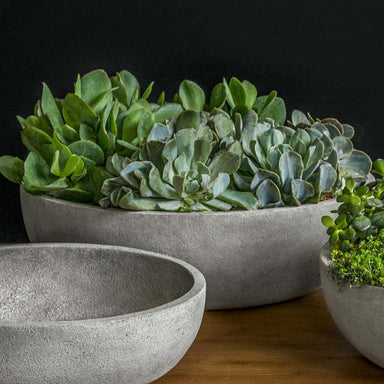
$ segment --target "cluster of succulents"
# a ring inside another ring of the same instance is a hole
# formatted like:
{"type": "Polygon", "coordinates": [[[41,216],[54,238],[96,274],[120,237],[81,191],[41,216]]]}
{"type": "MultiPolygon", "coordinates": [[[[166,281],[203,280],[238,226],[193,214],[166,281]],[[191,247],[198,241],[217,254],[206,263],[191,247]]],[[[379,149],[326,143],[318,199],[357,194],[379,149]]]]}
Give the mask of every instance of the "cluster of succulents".
{"type": "Polygon", "coordinates": [[[216,85],[207,99],[202,88],[190,80],[184,80],[170,103],[166,102],[163,91],[155,104],[148,101],[152,90],[153,82],[141,93],[138,80],[126,70],[110,77],[102,70],[97,70],[77,78],[74,91],[61,99],[54,98],[48,87],[44,84],[42,97],[36,105],[33,116],[18,119],[23,129],[21,134],[23,143],[30,152],[25,162],[16,157],[4,156],[0,158],[0,171],[11,181],[22,184],[26,191],[36,194],[44,193],[61,199],[99,204],[103,207],[113,206],[135,210],[198,211],[244,209],[299,205],[303,203],[316,203],[335,194],[343,185],[343,180],[350,177],[358,184],[364,182],[371,169],[371,160],[366,154],[352,147],[353,128],[334,119],[316,120],[296,110],[287,122],[285,102],[273,90],[269,95],[259,96],[253,83],[232,78],[216,85]]]}

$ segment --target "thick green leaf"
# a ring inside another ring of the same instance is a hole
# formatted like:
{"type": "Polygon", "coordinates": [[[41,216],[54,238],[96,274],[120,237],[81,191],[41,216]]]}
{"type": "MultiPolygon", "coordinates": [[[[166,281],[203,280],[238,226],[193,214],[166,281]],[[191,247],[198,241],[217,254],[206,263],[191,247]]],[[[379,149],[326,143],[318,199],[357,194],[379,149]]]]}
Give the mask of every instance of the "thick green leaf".
{"type": "Polygon", "coordinates": [[[74,94],[68,94],[65,98],[63,104],[63,115],[66,123],[73,128],[78,130],[81,124],[85,124],[91,126],[95,126],[99,120],[97,115],[88,104],[76,95],[74,94]]]}
{"type": "Polygon", "coordinates": [[[233,77],[230,80],[229,85],[229,89],[231,93],[232,99],[235,105],[235,106],[240,105],[247,105],[247,91],[245,87],[237,78],[233,77]]]}
{"type": "Polygon", "coordinates": [[[215,180],[214,179],[212,187],[213,193],[213,198],[216,198],[226,191],[228,187],[230,182],[230,178],[228,174],[226,173],[219,173],[215,180]]]}
{"type": "Polygon", "coordinates": [[[215,179],[219,173],[227,173],[230,175],[237,171],[240,166],[241,158],[237,154],[230,152],[218,152],[213,158],[209,166],[210,171],[212,179],[215,179]]]}
{"type": "Polygon", "coordinates": [[[269,179],[265,179],[258,187],[256,191],[256,196],[259,201],[259,206],[262,208],[275,206],[280,204],[281,200],[281,195],[278,187],[273,181],[269,179]]]}
{"type": "Polygon", "coordinates": [[[198,112],[203,111],[204,107],[205,99],[205,95],[203,90],[195,83],[189,80],[184,80],[180,85],[179,90],[179,94],[182,104],[185,109],[197,111],[198,112]]]}
{"type": "Polygon", "coordinates": [[[0,172],[9,180],[15,183],[21,184],[24,173],[24,163],[20,158],[6,155],[1,157],[0,158],[0,172]]]}
{"type": "Polygon", "coordinates": [[[247,100],[246,104],[249,110],[250,109],[253,107],[257,97],[257,90],[255,86],[253,84],[246,80],[245,79],[242,83],[246,90],[247,94],[247,100]]]}
{"type": "MultiPolygon", "coordinates": [[[[81,98],[90,106],[94,107],[97,102],[102,95],[111,90],[112,86],[109,78],[106,72],[101,69],[97,69],[84,75],[81,79],[81,98]]],[[[103,100],[103,105],[98,106],[101,111],[107,102],[112,101],[112,94],[107,94],[110,96],[103,100]]]]}
{"type": "Polygon", "coordinates": [[[102,186],[105,180],[110,178],[113,176],[105,170],[96,166],[92,166],[87,169],[87,173],[83,179],[77,183],[76,187],[84,191],[88,192],[91,196],[91,198],[94,203],[98,203],[104,196],[101,191],[102,186]]]}
{"type": "Polygon", "coordinates": [[[296,126],[302,123],[307,124],[309,125],[310,123],[306,115],[302,112],[298,110],[294,110],[292,113],[291,119],[294,126],[296,126]]]}
{"type": "Polygon", "coordinates": [[[143,100],[144,99],[148,99],[148,98],[150,95],[151,94],[154,83],[153,81],[152,81],[145,90],[142,95],[143,100]]]}
{"type": "Polygon", "coordinates": [[[371,170],[372,162],[369,156],[363,152],[354,149],[351,155],[340,160],[340,173],[341,177],[348,178],[352,177],[353,178],[360,181],[365,181],[366,177],[371,170]]]}
{"type": "Polygon", "coordinates": [[[87,140],[78,141],[70,144],[69,148],[73,154],[75,154],[79,156],[83,156],[95,162],[96,165],[103,165],[104,161],[104,154],[102,149],[95,143],[91,141],[87,140]]]}
{"type": "Polygon", "coordinates": [[[314,188],[309,182],[301,180],[292,180],[291,183],[291,189],[292,195],[295,199],[301,203],[305,202],[306,201],[315,194],[315,190],[314,188]]]}
{"type": "Polygon", "coordinates": [[[358,231],[361,232],[365,231],[371,227],[371,221],[368,217],[362,216],[358,216],[354,218],[353,223],[354,228],[358,231]]]}
{"type": "Polygon", "coordinates": [[[41,102],[41,107],[43,111],[44,114],[47,115],[54,129],[58,127],[61,127],[64,123],[64,122],[59,109],[57,106],[56,102],[48,86],[44,83],[43,84],[43,90],[41,102]]]}
{"type": "Polygon", "coordinates": [[[188,110],[183,112],[177,117],[176,124],[176,130],[178,131],[182,129],[186,129],[191,128],[198,129],[201,122],[200,114],[198,112],[190,110],[188,110]]]}
{"type": "Polygon", "coordinates": [[[44,132],[36,128],[30,127],[32,128],[27,128],[22,131],[21,134],[22,141],[25,146],[30,152],[34,152],[41,155],[48,163],[50,163],[54,153],[54,151],[52,148],[52,139],[44,132]]]}
{"type": "MultiPolygon", "coordinates": [[[[265,119],[269,118],[274,120],[276,124],[281,125],[285,124],[286,116],[286,109],[285,105],[284,100],[279,97],[276,97],[272,102],[267,105],[259,115],[259,122],[263,122],[266,120],[265,119]]],[[[261,96],[263,97],[258,97],[256,100],[256,106],[259,101],[259,99],[268,98],[268,96],[261,96]]]]}
{"type": "Polygon", "coordinates": [[[226,92],[224,84],[220,83],[213,88],[213,89],[211,93],[210,100],[210,109],[218,108],[222,108],[225,104],[226,98],[226,92]]]}
{"type": "Polygon", "coordinates": [[[175,103],[166,103],[158,109],[153,113],[155,122],[162,123],[173,118],[177,117],[183,111],[183,107],[179,104],[175,103]]]}
{"type": "Polygon", "coordinates": [[[249,192],[245,192],[237,191],[227,190],[219,196],[219,199],[238,207],[241,208],[248,210],[252,210],[257,209],[258,205],[257,199],[256,198],[253,194],[249,192]]]}
{"type": "Polygon", "coordinates": [[[292,180],[297,179],[301,179],[303,172],[303,163],[301,157],[296,153],[292,151],[284,152],[280,158],[279,165],[281,180],[284,187],[292,180]]]}

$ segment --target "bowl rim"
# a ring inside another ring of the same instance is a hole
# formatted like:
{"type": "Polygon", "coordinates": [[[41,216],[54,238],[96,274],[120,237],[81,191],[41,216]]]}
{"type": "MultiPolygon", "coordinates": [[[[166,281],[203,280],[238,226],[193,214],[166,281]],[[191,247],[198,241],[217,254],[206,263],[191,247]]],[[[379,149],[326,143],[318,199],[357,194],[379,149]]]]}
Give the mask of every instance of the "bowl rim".
{"type": "Polygon", "coordinates": [[[21,184],[20,187],[20,193],[21,199],[26,198],[37,198],[46,202],[73,208],[78,208],[89,210],[96,212],[97,211],[120,213],[132,215],[170,216],[217,216],[240,215],[259,214],[257,215],[266,214],[270,214],[274,212],[301,211],[311,207],[326,206],[331,206],[337,203],[335,198],[320,201],[319,203],[310,203],[302,204],[299,206],[289,206],[269,208],[262,209],[248,210],[213,211],[181,212],[158,211],[136,210],[127,210],[120,208],[113,207],[107,208],[103,208],[99,206],[85,203],[72,202],[43,194],[37,195],[32,194],[24,190],[21,184]]]}
{"type": "Polygon", "coordinates": [[[68,320],[20,320],[22,321],[12,320],[0,321],[0,328],[5,327],[19,328],[20,327],[50,327],[57,326],[61,327],[79,325],[94,325],[108,322],[111,323],[117,323],[158,313],[181,306],[192,300],[202,292],[205,292],[206,286],[206,281],[202,273],[196,268],[190,264],[181,260],[167,255],[135,248],[129,247],[110,245],[82,243],[54,243],[32,243],[18,244],[0,245],[0,259],[3,250],[11,249],[42,248],[85,248],[98,250],[103,249],[113,250],[121,252],[134,253],[143,256],[169,261],[180,266],[193,277],[193,284],[191,288],[181,296],[164,304],[147,309],[135,312],[119,315],[106,317],[68,320]]]}

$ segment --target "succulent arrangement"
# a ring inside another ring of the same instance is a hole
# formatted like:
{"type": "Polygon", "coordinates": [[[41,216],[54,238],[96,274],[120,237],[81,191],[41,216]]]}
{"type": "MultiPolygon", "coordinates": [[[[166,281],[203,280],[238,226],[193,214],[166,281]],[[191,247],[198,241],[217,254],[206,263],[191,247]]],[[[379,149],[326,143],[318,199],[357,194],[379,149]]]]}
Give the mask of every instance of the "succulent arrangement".
{"type": "Polygon", "coordinates": [[[24,161],[16,157],[4,156],[0,158],[0,172],[11,181],[22,184],[25,190],[34,194],[47,194],[57,198],[134,210],[199,211],[266,208],[280,206],[297,206],[303,203],[316,203],[332,196],[342,188],[345,179],[352,179],[355,184],[363,183],[371,169],[371,161],[367,154],[352,148],[353,128],[334,119],[314,120],[311,116],[295,110],[287,122],[285,102],[273,90],[269,95],[258,96],[256,87],[246,80],[241,81],[234,77],[215,86],[208,97],[200,86],[189,80],[183,80],[171,102],[166,102],[164,91],[155,103],[148,101],[153,87],[153,82],[142,92],[137,79],[127,70],[110,77],[101,69],[77,78],[73,92],[60,99],[54,98],[47,85],[43,85],[42,97],[36,104],[33,116],[18,119],[22,127],[22,141],[30,153],[24,161]]]}
{"type": "Polygon", "coordinates": [[[344,187],[338,196],[337,201],[341,203],[336,212],[338,216],[335,220],[328,216],[323,217],[322,222],[328,229],[329,240],[332,247],[332,262],[331,269],[334,275],[339,279],[346,281],[352,285],[362,285],[366,284],[384,286],[384,247],[383,243],[384,237],[384,160],[379,159],[374,162],[373,172],[379,176],[376,180],[365,185],[357,186],[354,179],[350,178],[346,180],[344,187]]]}

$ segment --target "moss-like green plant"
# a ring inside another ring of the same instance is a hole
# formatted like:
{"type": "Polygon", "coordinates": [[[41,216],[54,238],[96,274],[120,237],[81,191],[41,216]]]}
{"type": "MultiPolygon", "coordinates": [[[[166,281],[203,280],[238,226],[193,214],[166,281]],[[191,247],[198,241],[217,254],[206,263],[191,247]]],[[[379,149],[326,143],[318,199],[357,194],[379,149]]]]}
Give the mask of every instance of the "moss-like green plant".
{"type": "Polygon", "coordinates": [[[384,287],[384,229],[381,229],[379,233],[370,236],[356,244],[353,244],[349,250],[344,252],[339,248],[334,248],[331,254],[332,260],[330,266],[330,271],[336,280],[347,283],[351,286],[357,286],[368,285],[384,287]]]}

